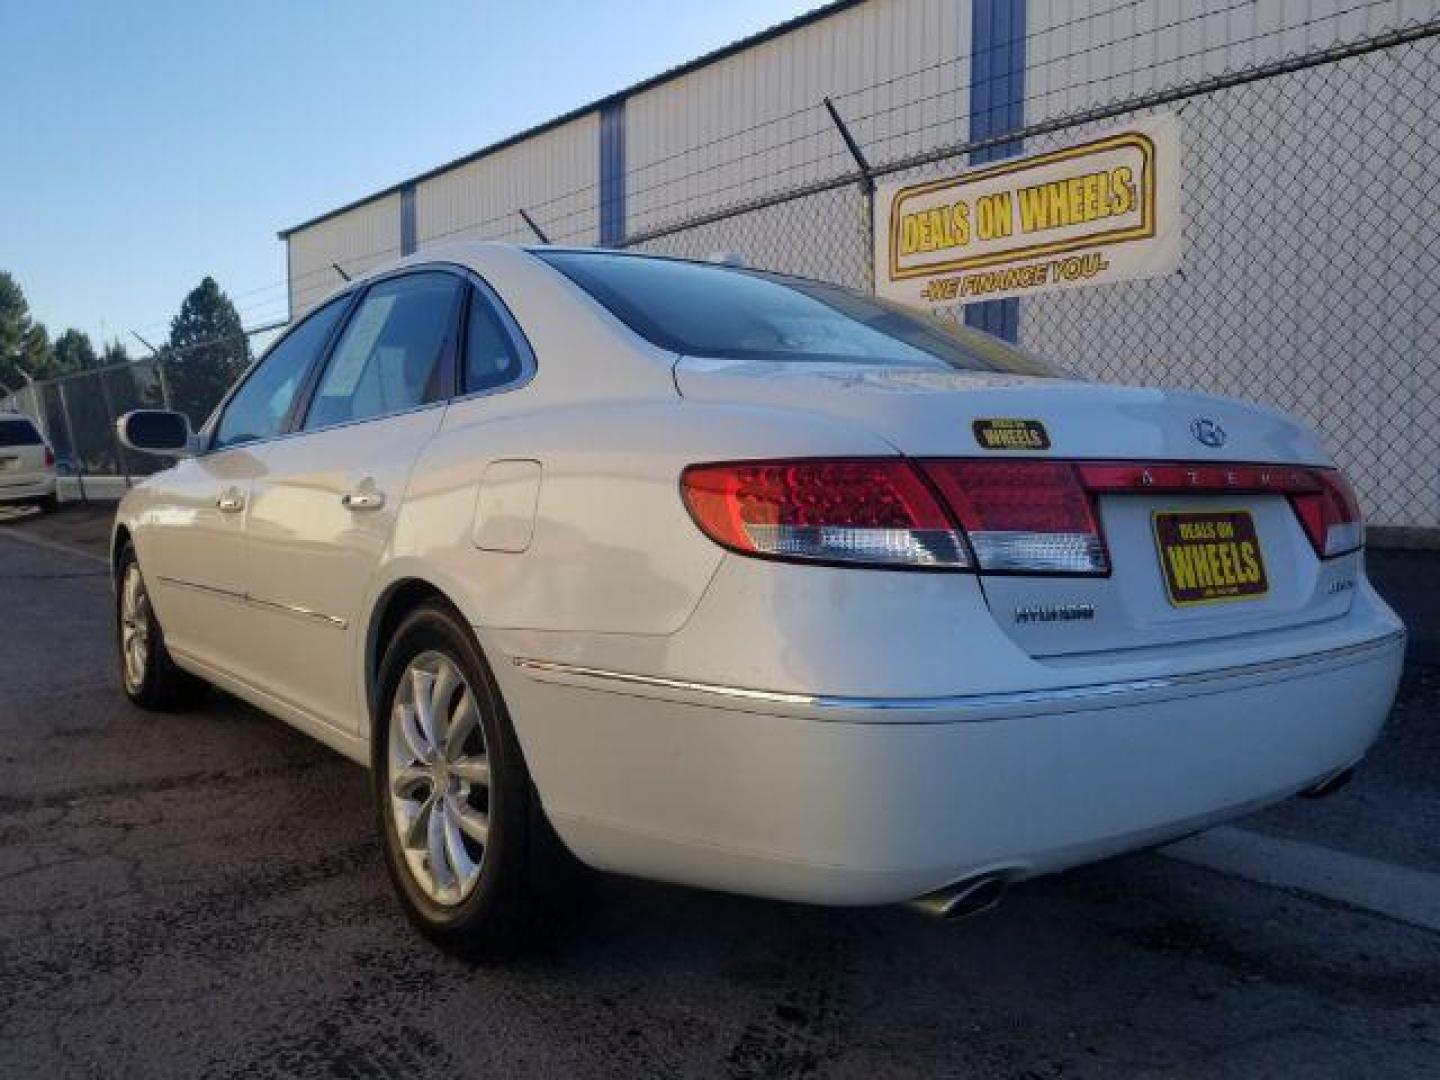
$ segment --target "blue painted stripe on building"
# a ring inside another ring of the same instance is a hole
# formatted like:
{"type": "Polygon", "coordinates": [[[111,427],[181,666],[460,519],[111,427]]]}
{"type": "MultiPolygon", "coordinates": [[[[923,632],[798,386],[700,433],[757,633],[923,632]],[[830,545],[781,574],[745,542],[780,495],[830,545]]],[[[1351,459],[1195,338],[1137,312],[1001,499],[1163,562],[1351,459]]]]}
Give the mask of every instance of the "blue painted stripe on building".
{"type": "MultiPolygon", "coordinates": [[[[1021,129],[1024,124],[1024,88],[1025,84],[1027,0],[972,0],[970,106],[970,140],[985,139],[1021,129]]],[[[1012,341],[1019,340],[1019,301],[1016,297],[967,305],[964,312],[966,324],[1012,341]]],[[[974,151],[970,156],[971,164],[980,164],[1016,155],[1024,148],[1020,139],[974,151]]]]}
{"type": "Polygon", "coordinates": [[[600,112],[599,145],[599,206],[600,228],[599,242],[603,246],[617,246],[625,240],[626,228],[625,101],[621,100],[606,105],[600,112]]]}
{"type": "Polygon", "coordinates": [[[416,223],[415,184],[408,183],[400,190],[400,238],[402,255],[412,254],[416,249],[416,223]]]}

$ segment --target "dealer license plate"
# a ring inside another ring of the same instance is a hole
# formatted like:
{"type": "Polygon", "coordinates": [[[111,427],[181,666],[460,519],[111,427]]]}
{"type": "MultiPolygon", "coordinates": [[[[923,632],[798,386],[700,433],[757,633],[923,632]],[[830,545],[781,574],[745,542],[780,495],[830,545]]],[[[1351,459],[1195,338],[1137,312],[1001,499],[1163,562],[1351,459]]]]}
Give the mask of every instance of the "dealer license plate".
{"type": "Polygon", "coordinates": [[[1266,595],[1268,582],[1257,532],[1251,512],[1243,510],[1169,511],[1153,513],[1153,525],[1168,598],[1173,605],[1180,606],[1250,599],[1266,595]]]}

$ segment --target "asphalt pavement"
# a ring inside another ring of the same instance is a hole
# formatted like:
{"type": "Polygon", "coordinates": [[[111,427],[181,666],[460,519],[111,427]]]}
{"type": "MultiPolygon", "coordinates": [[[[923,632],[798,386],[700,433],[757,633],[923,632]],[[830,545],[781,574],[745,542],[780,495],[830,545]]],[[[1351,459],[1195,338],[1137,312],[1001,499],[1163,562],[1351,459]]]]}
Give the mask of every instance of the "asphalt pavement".
{"type": "Polygon", "coordinates": [[[103,522],[64,513],[58,519],[0,521],[0,1075],[7,1077],[693,1076],[698,1077],[1433,1077],[1440,1074],[1440,920],[1427,914],[1440,886],[1440,669],[1417,654],[1390,726],[1353,787],[1321,802],[1295,801],[1168,851],[1139,854],[1019,887],[997,912],[956,924],[936,924],[899,909],[821,910],[597,876],[576,919],[512,965],[485,969],[448,958],[414,935],[393,902],[373,837],[365,773],[277,721],[220,694],[193,714],[153,716],[129,707],[116,684],[106,566],[91,552],[103,543],[103,522]]]}

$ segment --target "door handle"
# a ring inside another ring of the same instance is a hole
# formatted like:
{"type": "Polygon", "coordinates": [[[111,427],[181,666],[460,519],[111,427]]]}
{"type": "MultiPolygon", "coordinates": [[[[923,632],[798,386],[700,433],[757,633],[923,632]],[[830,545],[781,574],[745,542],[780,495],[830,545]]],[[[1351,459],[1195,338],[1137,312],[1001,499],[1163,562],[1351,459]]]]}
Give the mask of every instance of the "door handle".
{"type": "Polygon", "coordinates": [[[385,502],[385,496],[382,492],[371,487],[361,487],[342,496],[341,503],[346,509],[354,511],[377,510],[383,507],[385,502]]]}
{"type": "Polygon", "coordinates": [[[216,500],[216,506],[222,513],[234,513],[243,510],[245,503],[244,495],[237,489],[231,488],[222,493],[216,500]]]}

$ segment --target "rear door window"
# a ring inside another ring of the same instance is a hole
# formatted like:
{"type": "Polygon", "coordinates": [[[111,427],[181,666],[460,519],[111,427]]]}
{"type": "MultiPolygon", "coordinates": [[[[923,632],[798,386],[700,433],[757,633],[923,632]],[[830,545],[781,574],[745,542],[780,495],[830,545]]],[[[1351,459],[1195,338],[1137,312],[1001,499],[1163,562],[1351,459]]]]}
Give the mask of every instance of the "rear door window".
{"type": "Polygon", "coordinates": [[[311,430],[400,412],[443,399],[448,391],[444,360],[453,338],[464,281],[452,274],[433,270],[382,281],[368,289],[336,345],[311,402],[303,428],[311,430]]]}

